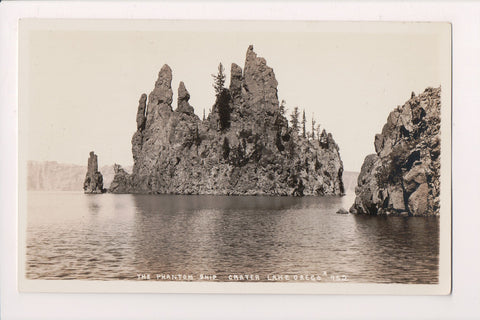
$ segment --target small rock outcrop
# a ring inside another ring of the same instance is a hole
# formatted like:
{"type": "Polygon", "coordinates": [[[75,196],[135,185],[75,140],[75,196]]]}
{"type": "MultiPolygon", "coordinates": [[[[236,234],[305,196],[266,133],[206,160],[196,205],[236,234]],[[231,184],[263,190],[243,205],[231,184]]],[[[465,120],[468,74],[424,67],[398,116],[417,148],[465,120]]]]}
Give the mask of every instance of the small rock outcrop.
{"type": "Polygon", "coordinates": [[[98,163],[97,154],[96,156],[92,150],[89,156],[86,176],[84,182],[83,188],[85,193],[90,194],[94,194],[103,193],[107,191],[103,187],[103,178],[102,174],[98,170],[98,163]]]}
{"type": "Polygon", "coordinates": [[[344,193],[342,178],[343,168],[338,146],[330,133],[323,131],[319,138],[306,138],[289,128],[287,119],[279,107],[277,92],[277,82],[273,69],[268,66],[265,59],[258,57],[251,45],[247,51],[244,69],[233,63],[231,67],[230,87],[218,90],[215,102],[205,120],[201,120],[194,112],[194,108],[189,103],[190,96],[183,81],[179,83],[176,109],[172,109],[172,71],[166,64],[161,68],[154,88],[147,99],[144,93],[140,98],[137,114],[137,129],[132,138],[132,151],[134,163],[131,175],[116,166],[116,174],[109,191],[116,193],[149,193],[255,195],[340,195],[344,193]]]}
{"type": "Polygon", "coordinates": [[[110,185],[108,191],[112,193],[131,193],[133,190],[130,189],[130,174],[123,169],[120,165],[116,164],[114,164],[114,176],[113,180],[110,185]]]}
{"type": "Polygon", "coordinates": [[[427,88],[423,93],[416,96],[413,92],[410,100],[390,113],[381,133],[375,136],[374,144],[376,153],[367,156],[362,166],[355,192],[357,197],[349,212],[359,214],[393,214],[413,216],[439,215],[440,171],[440,132],[441,88],[427,88]]]}

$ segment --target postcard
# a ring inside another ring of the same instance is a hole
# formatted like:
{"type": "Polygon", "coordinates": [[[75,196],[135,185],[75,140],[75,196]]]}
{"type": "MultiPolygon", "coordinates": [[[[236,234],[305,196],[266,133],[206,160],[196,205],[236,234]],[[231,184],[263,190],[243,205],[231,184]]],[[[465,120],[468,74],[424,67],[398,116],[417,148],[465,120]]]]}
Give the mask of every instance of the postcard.
{"type": "Polygon", "coordinates": [[[174,293],[396,294],[442,295],[451,291],[451,24],[439,22],[353,22],[21,19],[19,23],[19,214],[18,284],[21,292],[151,292],[174,293]]]}

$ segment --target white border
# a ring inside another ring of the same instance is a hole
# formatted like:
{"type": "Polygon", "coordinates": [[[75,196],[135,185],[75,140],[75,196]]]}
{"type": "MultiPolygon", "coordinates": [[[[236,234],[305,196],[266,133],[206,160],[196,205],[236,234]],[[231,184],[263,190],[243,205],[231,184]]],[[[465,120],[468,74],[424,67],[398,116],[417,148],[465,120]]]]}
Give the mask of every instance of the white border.
{"type": "Polygon", "coordinates": [[[478,127],[480,94],[480,4],[476,3],[378,3],[270,3],[227,4],[213,3],[63,3],[2,2],[0,6],[0,62],[1,78],[0,91],[1,95],[0,140],[3,152],[0,161],[0,202],[2,206],[0,223],[1,263],[0,293],[2,318],[10,319],[59,318],[120,319],[143,318],[202,318],[209,319],[236,318],[292,318],[335,317],[360,319],[385,318],[460,318],[480,316],[480,281],[477,275],[480,268],[480,218],[474,202],[480,193],[478,157],[480,148],[478,127]],[[99,18],[214,19],[255,19],[278,20],[284,19],[305,20],[452,21],[453,27],[453,177],[453,280],[453,294],[445,297],[400,297],[336,296],[206,295],[90,294],[18,294],[16,286],[16,199],[16,147],[16,87],[17,81],[16,66],[17,20],[21,17],[64,18],[99,18]]]}

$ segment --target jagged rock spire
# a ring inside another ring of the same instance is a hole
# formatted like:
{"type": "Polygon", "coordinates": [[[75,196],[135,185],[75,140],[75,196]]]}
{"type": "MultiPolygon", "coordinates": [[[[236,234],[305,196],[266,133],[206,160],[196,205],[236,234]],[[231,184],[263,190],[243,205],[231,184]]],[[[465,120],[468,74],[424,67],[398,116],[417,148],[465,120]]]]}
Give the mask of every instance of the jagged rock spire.
{"type": "Polygon", "coordinates": [[[140,97],[139,101],[139,105],[138,105],[136,121],[137,123],[137,128],[138,130],[142,130],[145,128],[146,114],[146,106],[147,96],[144,92],[140,97]]]}
{"type": "Polygon", "coordinates": [[[272,68],[268,66],[265,59],[261,57],[257,57],[257,55],[253,50],[253,45],[250,45],[247,50],[244,71],[244,86],[248,94],[250,103],[256,106],[273,107],[278,107],[279,103],[278,101],[277,90],[278,83],[272,68]]]}
{"type": "Polygon", "coordinates": [[[243,78],[242,70],[241,67],[234,63],[232,63],[231,68],[231,74],[230,85],[229,89],[232,96],[235,97],[240,95],[241,93],[243,78]]]}
{"type": "Polygon", "coordinates": [[[103,178],[102,174],[98,170],[98,163],[97,154],[96,156],[92,150],[89,155],[87,171],[84,183],[84,193],[102,193],[106,191],[103,188],[103,178]]]}
{"type": "Polygon", "coordinates": [[[168,114],[172,112],[172,106],[171,108],[173,93],[171,86],[172,76],[172,70],[166,63],[158,73],[158,77],[156,81],[155,86],[153,90],[150,94],[148,98],[147,110],[146,115],[146,123],[145,127],[148,128],[151,124],[157,120],[158,116],[168,116],[168,114]]]}
{"type": "Polygon", "coordinates": [[[183,81],[181,81],[179,85],[178,92],[177,104],[177,108],[176,111],[178,112],[182,112],[188,114],[192,114],[194,113],[194,109],[189,103],[190,95],[185,86],[183,81]]]}
{"type": "Polygon", "coordinates": [[[158,77],[156,81],[155,86],[149,97],[149,103],[156,104],[164,104],[171,105],[172,101],[173,93],[171,86],[172,76],[172,70],[166,63],[159,72],[158,77]]]}
{"type": "Polygon", "coordinates": [[[97,155],[94,154],[94,151],[91,151],[89,155],[88,164],[88,171],[91,172],[98,172],[98,159],[97,155]]]}

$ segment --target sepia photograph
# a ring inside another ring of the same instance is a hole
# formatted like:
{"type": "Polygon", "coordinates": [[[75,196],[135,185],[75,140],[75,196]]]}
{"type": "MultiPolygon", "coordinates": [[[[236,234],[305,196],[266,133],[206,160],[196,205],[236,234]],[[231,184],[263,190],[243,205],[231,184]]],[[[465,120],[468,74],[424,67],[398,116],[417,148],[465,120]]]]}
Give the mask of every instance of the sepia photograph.
{"type": "Polygon", "coordinates": [[[18,285],[21,292],[83,292],[404,294],[445,295],[451,292],[451,24],[442,22],[360,22],[31,19],[19,20],[18,159],[18,285]]]}

